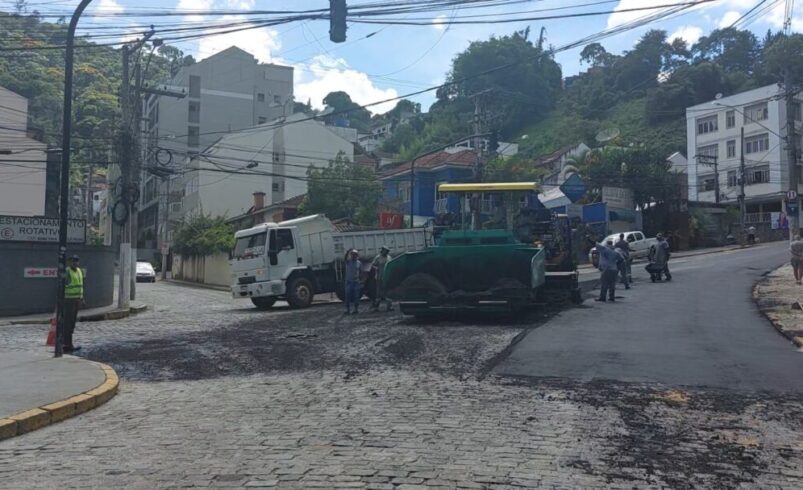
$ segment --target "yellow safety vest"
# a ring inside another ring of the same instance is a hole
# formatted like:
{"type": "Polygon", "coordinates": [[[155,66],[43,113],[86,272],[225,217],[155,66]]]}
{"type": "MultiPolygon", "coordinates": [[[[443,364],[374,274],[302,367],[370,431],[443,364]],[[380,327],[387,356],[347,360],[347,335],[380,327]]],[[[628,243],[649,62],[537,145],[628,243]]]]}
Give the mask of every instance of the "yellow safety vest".
{"type": "Polygon", "coordinates": [[[68,281],[65,287],[65,299],[83,299],[83,273],[80,268],[74,269],[67,267],[67,275],[68,281]]]}

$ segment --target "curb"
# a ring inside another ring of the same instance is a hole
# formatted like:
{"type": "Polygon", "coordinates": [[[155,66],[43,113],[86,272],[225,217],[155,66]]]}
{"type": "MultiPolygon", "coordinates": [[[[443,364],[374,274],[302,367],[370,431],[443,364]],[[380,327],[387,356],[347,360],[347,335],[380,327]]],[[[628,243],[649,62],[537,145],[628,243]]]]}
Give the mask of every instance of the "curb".
{"type": "Polygon", "coordinates": [[[778,332],[799,348],[803,348],[803,337],[795,335],[785,328],[785,327],[781,321],[774,317],[769,310],[760,307],[758,303],[760,293],[759,290],[762,282],[766,281],[766,276],[770,273],[774,272],[786,266],[784,265],[772,270],[761,279],[755,283],[752,289],[752,297],[754,302],[761,313],[772,325],[778,332]]]}
{"type": "Polygon", "coordinates": [[[94,362],[105,372],[105,381],[93,389],[73,396],[66,399],[22,412],[6,418],[0,418],[0,441],[32,431],[75,416],[97,407],[105,403],[118,393],[119,379],[114,369],[105,364],[94,362]]]}
{"type": "MultiPolygon", "coordinates": [[[[80,322],[90,322],[122,319],[146,311],[149,306],[146,305],[131,306],[128,310],[123,310],[117,309],[101,313],[85,315],[79,315],[77,321],[80,322]]],[[[49,324],[51,320],[48,317],[47,319],[15,320],[5,320],[0,319],[0,326],[7,325],[30,325],[49,324]]]]}

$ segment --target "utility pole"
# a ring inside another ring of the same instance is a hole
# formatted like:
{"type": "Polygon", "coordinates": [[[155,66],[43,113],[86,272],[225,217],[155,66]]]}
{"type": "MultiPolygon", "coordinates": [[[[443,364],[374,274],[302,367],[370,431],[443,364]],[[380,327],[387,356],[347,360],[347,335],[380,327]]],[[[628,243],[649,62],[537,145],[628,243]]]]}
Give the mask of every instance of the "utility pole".
{"type": "Polygon", "coordinates": [[[718,155],[708,155],[704,154],[702,155],[696,155],[698,162],[703,165],[708,165],[713,166],[714,171],[715,191],[715,203],[718,204],[720,203],[720,189],[718,167],[718,155]]]}
{"type": "MultiPolygon", "coordinates": [[[[484,181],[484,153],[482,147],[482,136],[484,111],[483,102],[483,96],[490,92],[490,89],[486,89],[471,96],[474,100],[474,111],[472,123],[472,129],[473,133],[472,142],[476,156],[474,172],[475,181],[479,183],[484,181]]],[[[471,229],[476,230],[479,225],[481,210],[482,196],[475,194],[471,199],[473,203],[472,210],[471,229]]]]}
{"type": "Polygon", "coordinates": [[[745,169],[744,146],[744,128],[742,125],[740,133],[740,173],[739,178],[740,192],[739,196],[740,214],[740,231],[739,242],[741,246],[744,246],[745,234],[746,206],[745,183],[745,169]]]}
{"type": "Polygon", "coordinates": [[[140,100],[139,93],[142,83],[139,67],[137,67],[136,86],[136,94],[131,94],[130,65],[131,54],[139,50],[155,34],[152,30],[131,46],[123,45],[121,49],[122,57],[122,72],[121,101],[122,123],[120,139],[120,160],[122,189],[121,198],[128,210],[126,223],[121,227],[119,258],[118,308],[125,309],[130,306],[130,300],[135,299],[136,289],[135,275],[136,261],[136,249],[138,236],[137,225],[137,203],[141,168],[139,162],[141,157],[138,153],[138,136],[141,129],[134,123],[136,111],[136,121],[139,121],[139,103],[133,103],[140,100]]]}
{"type": "Polygon", "coordinates": [[[799,198],[797,194],[799,183],[797,164],[797,139],[795,121],[795,100],[794,96],[796,92],[791,77],[791,70],[787,67],[784,74],[784,79],[786,110],[787,121],[786,122],[786,145],[789,170],[789,192],[787,195],[787,214],[789,219],[790,229],[790,240],[800,232],[799,219],[799,198]],[[792,205],[791,210],[789,206],[790,202],[792,205]]]}
{"type": "MultiPolygon", "coordinates": [[[[120,97],[121,101],[122,123],[120,138],[120,162],[122,187],[120,195],[125,207],[129,206],[129,194],[131,186],[131,119],[129,69],[130,54],[128,45],[123,45],[121,49],[122,55],[122,81],[120,97]]],[[[131,264],[131,235],[130,212],[129,213],[128,220],[120,229],[120,236],[119,261],[118,308],[127,309],[130,305],[131,264]]]]}

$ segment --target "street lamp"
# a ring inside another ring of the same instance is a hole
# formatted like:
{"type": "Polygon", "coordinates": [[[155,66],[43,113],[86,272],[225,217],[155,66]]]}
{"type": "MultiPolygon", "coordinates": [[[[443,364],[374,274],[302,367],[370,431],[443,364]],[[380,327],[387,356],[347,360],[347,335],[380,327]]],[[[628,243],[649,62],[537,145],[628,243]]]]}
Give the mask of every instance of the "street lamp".
{"type": "Polygon", "coordinates": [[[64,295],[66,283],[66,253],[68,222],[68,201],[70,166],[72,95],[74,55],[74,41],[78,20],[83,12],[92,0],[81,0],[74,12],[69,23],[66,41],[64,78],[64,93],[62,139],[62,149],[68,149],[61,152],[62,159],[61,166],[58,245],[59,275],[57,294],[57,337],[54,352],[55,357],[61,357],[63,353],[64,306],[64,295]]]}

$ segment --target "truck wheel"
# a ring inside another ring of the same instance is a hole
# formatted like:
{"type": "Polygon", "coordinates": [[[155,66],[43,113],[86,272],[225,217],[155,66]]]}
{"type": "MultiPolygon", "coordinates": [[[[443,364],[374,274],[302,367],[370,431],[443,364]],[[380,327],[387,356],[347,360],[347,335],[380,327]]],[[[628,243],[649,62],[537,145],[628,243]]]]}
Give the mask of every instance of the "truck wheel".
{"type": "Polygon", "coordinates": [[[337,283],[335,287],[334,292],[336,296],[341,302],[345,302],[345,283],[341,282],[337,283]]]}
{"type": "Polygon", "coordinates": [[[289,281],[287,289],[287,301],[292,308],[305,308],[311,305],[314,294],[313,285],[309,280],[303,277],[297,277],[289,281]]]}
{"type": "Polygon", "coordinates": [[[251,299],[252,303],[257,307],[255,308],[262,310],[269,309],[275,304],[276,300],[274,297],[252,297],[251,299]]]}

